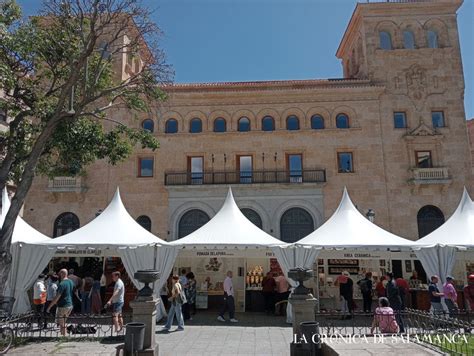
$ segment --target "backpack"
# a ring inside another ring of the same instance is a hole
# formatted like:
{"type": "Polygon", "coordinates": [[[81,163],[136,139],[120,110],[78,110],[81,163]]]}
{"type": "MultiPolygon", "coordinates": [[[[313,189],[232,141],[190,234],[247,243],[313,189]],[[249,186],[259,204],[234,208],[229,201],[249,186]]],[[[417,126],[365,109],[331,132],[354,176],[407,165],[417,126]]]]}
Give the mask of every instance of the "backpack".
{"type": "Polygon", "coordinates": [[[367,279],[363,279],[359,281],[359,287],[362,293],[366,293],[370,292],[369,284],[367,279]]]}

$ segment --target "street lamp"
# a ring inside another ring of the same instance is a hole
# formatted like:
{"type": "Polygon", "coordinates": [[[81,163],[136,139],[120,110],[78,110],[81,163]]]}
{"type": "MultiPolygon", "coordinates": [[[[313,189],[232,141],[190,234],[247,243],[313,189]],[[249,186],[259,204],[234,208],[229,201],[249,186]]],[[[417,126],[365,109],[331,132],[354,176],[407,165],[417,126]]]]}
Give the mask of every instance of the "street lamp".
{"type": "Polygon", "coordinates": [[[373,209],[368,209],[367,214],[366,212],[366,216],[369,221],[373,223],[375,218],[375,211],[374,213],[373,209]]]}

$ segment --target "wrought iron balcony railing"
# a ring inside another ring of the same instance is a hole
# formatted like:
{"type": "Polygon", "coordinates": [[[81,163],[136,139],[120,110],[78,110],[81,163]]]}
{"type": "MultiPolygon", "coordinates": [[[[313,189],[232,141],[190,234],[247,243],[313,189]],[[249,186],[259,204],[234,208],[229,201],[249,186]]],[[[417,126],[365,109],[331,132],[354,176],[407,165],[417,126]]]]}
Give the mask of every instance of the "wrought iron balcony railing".
{"type": "Polygon", "coordinates": [[[322,183],[326,182],[326,173],[324,169],[307,170],[302,170],[289,171],[279,170],[271,170],[244,172],[244,171],[208,172],[169,172],[165,173],[165,185],[171,186],[174,185],[198,185],[221,184],[254,184],[277,183],[322,183]]]}

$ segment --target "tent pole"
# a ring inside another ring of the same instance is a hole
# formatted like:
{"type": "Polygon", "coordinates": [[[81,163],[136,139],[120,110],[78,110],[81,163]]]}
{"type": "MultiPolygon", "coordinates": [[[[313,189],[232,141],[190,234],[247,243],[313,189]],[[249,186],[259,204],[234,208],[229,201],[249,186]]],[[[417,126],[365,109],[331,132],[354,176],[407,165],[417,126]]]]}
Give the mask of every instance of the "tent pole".
{"type": "MultiPolygon", "coordinates": [[[[157,246],[155,243],[154,250],[154,256],[153,269],[156,270],[157,266],[156,267],[157,257],[157,246]]],[[[155,283],[156,281],[153,282],[153,286],[152,288],[154,292],[155,287],[155,283]]]]}

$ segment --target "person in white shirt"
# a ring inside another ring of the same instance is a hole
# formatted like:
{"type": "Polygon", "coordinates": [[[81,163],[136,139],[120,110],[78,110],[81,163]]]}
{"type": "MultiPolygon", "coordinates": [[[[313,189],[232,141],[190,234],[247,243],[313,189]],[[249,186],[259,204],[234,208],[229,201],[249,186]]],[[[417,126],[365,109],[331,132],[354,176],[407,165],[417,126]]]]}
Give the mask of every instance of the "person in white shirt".
{"type": "Polygon", "coordinates": [[[45,274],[40,274],[34,285],[33,292],[33,302],[35,305],[35,309],[38,314],[38,326],[40,329],[42,325],[45,329],[47,325],[44,315],[46,300],[46,288],[44,278],[45,280],[45,274]]]}
{"type": "Polygon", "coordinates": [[[235,317],[235,308],[234,293],[232,279],[232,271],[228,271],[227,276],[224,281],[223,286],[224,284],[224,301],[223,306],[219,315],[217,319],[220,321],[225,322],[226,320],[224,317],[225,312],[228,310],[231,323],[232,322],[239,322],[235,317]]]}
{"type": "Polygon", "coordinates": [[[123,327],[122,309],[124,304],[125,287],[123,281],[120,279],[121,275],[119,271],[112,272],[112,278],[115,283],[113,294],[109,300],[106,305],[107,307],[112,305],[112,310],[113,322],[115,327],[115,331],[118,333],[122,331],[123,327]]]}

